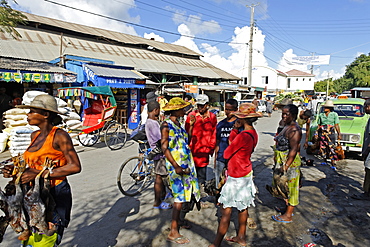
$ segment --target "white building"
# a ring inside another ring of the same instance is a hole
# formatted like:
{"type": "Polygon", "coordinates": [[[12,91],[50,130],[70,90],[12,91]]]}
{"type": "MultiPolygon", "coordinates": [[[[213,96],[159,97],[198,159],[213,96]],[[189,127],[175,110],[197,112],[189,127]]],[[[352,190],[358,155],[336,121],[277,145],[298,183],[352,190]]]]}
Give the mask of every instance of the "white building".
{"type": "MultiPolygon", "coordinates": [[[[314,89],[315,76],[311,74],[301,71],[297,70],[291,70],[287,72],[283,72],[266,66],[254,66],[252,72],[252,82],[249,86],[259,91],[260,90],[266,91],[271,93],[288,92],[295,92],[301,90],[309,91],[314,89]]],[[[243,78],[243,85],[247,81],[246,78],[243,78]]]]}

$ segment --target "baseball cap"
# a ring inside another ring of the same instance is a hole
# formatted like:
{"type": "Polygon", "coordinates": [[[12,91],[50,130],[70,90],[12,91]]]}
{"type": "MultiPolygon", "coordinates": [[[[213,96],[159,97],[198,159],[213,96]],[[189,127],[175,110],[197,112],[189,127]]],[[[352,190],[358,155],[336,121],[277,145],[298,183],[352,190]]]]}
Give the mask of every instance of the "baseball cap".
{"type": "Polygon", "coordinates": [[[204,94],[201,94],[197,96],[196,99],[196,104],[200,104],[203,105],[209,102],[209,98],[208,96],[204,94]]]}

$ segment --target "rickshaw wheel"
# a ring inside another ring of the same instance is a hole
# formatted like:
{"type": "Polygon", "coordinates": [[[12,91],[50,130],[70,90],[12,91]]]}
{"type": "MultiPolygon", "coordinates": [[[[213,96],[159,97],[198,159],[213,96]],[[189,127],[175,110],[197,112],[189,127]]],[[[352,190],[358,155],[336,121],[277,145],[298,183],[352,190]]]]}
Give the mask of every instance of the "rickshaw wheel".
{"type": "Polygon", "coordinates": [[[125,144],[127,140],[127,131],[124,125],[120,123],[115,122],[111,122],[113,123],[109,124],[105,132],[104,139],[107,146],[112,150],[117,150],[122,148],[125,144]]]}
{"type": "Polygon", "coordinates": [[[98,141],[100,137],[100,130],[95,130],[95,131],[85,134],[81,134],[77,136],[77,137],[79,141],[83,146],[90,147],[96,144],[98,141]]]}

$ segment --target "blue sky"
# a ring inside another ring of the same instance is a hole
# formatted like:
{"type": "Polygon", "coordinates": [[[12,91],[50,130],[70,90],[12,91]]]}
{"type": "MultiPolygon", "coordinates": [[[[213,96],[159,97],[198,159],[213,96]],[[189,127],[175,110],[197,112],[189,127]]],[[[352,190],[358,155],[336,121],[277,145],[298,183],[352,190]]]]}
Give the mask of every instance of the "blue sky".
{"type": "Polygon", "coordinates": [[[314,66],[314,73],[318,80],[330,77],[338,78],[343,75],[346,66],[362,53],[369,54],[370,50],[370,2],[366,0],[312,0],[308,1],[294,0],[261,0],[257,1],[243,0],[125,0],[52,0],[52,1],[146,27],[140,27],[122,22],[115,21],[63,7],[43,0],[17,0],[19,5],[13,7],[30,13],[101,28],[109,29],[148,38],[154,38],[159,41],[183,45],[202,54],[204,60],[213,64],[218,67],[238,76],[247,76],[246,69],[248,65],[248,48],[250,20],[250,8],[245,6],[260,3],[255,8],[255,14],[256,26],[253,47],[253,66],[268,66],[285,72],[291,69],[297,69],[309,72],[308,66],[292,66],[285,63],[284,58],[295,56],[331,55],[330,65],[314,66]]]}

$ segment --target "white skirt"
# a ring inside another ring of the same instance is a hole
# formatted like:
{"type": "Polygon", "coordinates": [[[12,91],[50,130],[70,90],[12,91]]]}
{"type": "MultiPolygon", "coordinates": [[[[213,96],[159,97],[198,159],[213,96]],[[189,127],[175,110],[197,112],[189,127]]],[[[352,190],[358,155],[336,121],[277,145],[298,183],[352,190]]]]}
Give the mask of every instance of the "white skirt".
{"type": "Polygon", "coordinates": [[[255,206],[254,201],[255,196],[256,192],[256,188],[253,181],[253,175],[252,173],[248,176],[236,178],[229,176],[228,177],[226,182],[222,188],[218,202],[223,204],[223,208],[233,207],[238,209],[240,211],[246,209],[251,206],[255,206]]]}

